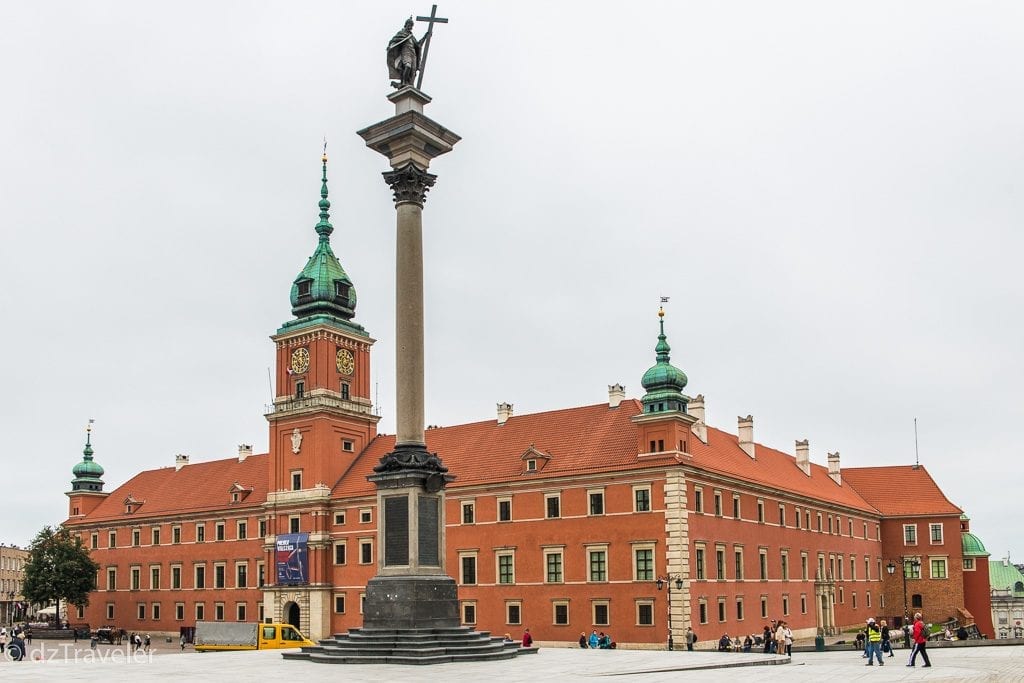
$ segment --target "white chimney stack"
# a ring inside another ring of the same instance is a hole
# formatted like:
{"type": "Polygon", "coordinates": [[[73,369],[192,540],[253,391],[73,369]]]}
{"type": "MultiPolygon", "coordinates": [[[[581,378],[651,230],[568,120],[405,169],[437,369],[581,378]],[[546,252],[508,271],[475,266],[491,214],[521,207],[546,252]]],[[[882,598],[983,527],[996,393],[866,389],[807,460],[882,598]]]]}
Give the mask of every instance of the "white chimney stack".
{"type": "Polygon", "coordinates": [[[686,412],[698,420],[706,424],[705,415],[705,399],[702,393],[690,399],[686,408],[686,412]]]}
{"type": "Polygon", "coordinates": [[[188,464],[189,460],[189,456],[184,454],[176,454],[175,467],[176,471],[188,464]]]}
{"type": "Polygon", "coordinates": [[[755,450],[755,446],[753,440],[753,418],[751,414],[745,417],[738,417],[738,438],[740,448],[752,459],[756,459],[755,450]]]}
{"type": "Polygon", "coordinates": [[[240,444],[238,447],[238,461],[243,462],[248,457],[252,455],[253,449],[252,445],[246,444],[240,444]]]}
{"type": "Polygon", "coordinates": [[[803,471],[805,475],[810,476],[809,440],[804,438],[803,442],[799,440],[795,441],[796,465],[803,471]]]}
{"type": "Polygon", "coordinates": [[[497,425],[503,425],[513,414],[513,404],[509,403],[499,403],[497,406],[497,425]]]}
{"type": "Polygon", "coordinates": [[[828,474],[836,483],[841,485],[840,456],[838,451],[834,453],[828,453],[827,457],[828,461],[828,474]]]}
{"type": "Polygon", "coordinates": [[[621,401],[625,399],[625,388],[623,385],[616,383],[616,384],[608,386],[609,408],[615,408],[620,405],[621,401]]]}

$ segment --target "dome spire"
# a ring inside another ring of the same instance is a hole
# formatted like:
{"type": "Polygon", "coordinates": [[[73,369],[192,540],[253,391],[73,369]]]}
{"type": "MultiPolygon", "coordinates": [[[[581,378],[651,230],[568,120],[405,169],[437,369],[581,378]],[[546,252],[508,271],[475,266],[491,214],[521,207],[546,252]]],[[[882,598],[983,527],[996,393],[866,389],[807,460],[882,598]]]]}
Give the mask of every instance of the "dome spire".
{"type": "Polygon", "coordinates": [[[319,203],[320,212],[319,216],[320,220],[315,227],[321,242],[328,241],[329,237],[333,231],[333,227],[329,220],[329,214],[330,202],[328,198],[327,173],[327,163],[328,159],[326,151],[327,147],[327,142],[325,137],[322,158],[322,176],[321,199],[319,203]]]}
{"type": "Polygon", "coordinates": [[[86,444],[83,450],[83,460],[74,467],[72,471],[74,476],[72,483],[72,490],[101,491],[104,483],[101,478],[105,470],[93,460],[94,451],[91,445],[91,427],[95,420],[89,419],[86,430],[87,434],[86,444]]]}
{"type": "Polygon", "coordinates": [[[658,341],[655,347],[656,357],[656,364],[648,369],[642,377],[641,384],[647,392],[642,399],[645,413],[676,411],[685,412],[689,397],[682,393],[688,381],[685,373],[670,363],[670,354],[671,348],[668,343],[664,328],[665,313],[663,307],[659,307],[658,315],[659,321],[659,330],[658,341]]]}

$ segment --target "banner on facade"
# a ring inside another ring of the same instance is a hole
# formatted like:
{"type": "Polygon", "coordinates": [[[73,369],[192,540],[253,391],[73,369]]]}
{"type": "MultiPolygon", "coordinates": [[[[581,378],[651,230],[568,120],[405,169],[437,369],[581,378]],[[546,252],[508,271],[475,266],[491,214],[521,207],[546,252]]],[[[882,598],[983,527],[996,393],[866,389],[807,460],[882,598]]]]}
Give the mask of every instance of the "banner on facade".
{"type": "Polygon", "coordinates": [[[276,545],[275,556],[277,585],[295,585],[308,583],[308,533],[281,534],[276,537],[276,545]]]}

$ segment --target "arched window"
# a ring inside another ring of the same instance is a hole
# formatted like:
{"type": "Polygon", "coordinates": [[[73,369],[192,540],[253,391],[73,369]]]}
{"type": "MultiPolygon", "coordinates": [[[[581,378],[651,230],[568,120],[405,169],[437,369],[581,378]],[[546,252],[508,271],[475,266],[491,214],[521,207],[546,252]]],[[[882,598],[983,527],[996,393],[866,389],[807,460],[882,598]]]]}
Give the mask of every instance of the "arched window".
{"type": "Polygon", "coordinates": [[[1018,581],[1014,584],[1014,591],[1017,592],[1024,592],[1024,582],[1018,581]]]}

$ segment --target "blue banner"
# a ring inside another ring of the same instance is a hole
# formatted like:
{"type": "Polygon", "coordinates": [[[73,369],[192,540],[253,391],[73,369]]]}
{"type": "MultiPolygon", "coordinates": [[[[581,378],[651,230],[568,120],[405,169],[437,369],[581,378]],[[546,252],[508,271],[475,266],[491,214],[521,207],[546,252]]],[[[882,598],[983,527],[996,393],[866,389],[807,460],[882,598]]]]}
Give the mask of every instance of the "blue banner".
{"type": "Polygon", "coordinates": [[[276,537],[276,545],[275,556],[277,585],[295,585],[308,583],[308,533],[281,534],[276,537]]]}

